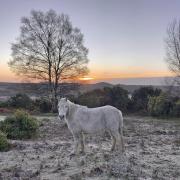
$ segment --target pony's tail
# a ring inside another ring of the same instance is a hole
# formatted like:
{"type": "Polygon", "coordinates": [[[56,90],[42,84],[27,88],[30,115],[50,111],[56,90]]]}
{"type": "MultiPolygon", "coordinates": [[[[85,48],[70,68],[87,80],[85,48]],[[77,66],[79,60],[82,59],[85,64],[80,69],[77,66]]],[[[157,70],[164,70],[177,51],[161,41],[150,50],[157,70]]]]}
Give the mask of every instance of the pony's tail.
{"type": "Polygon", "coordinates": [[[121,111],[119,110],[120,119],[118,120],[120,121],[119,124],[119,131],[121,139],[122,152],[126,151],[125,150],[124,142],[123,133],[123,116],[121,111]]]}
{"type": "Polygon", "coordinates": [[[119,125],[119,133],[123,135],[122,132],[123,134],[123,118],[122,113],[119,109],[119,118],[120,116],[119,122],[120,120],[119,125]]]}

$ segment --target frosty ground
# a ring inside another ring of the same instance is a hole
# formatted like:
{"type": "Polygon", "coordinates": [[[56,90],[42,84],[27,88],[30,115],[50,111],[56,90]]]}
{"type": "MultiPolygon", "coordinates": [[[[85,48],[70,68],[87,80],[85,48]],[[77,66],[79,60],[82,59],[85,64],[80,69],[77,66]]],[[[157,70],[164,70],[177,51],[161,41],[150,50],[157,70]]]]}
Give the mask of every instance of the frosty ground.
{"type": "Polygon", "coordinates": [[[126,152],[123,155],[119,152],[110,152],[111,142],[110,137],[106,134],[102,136],[86,136],[86,155],[70,156],[73,149],[73,138],[66,125],[55,117],[47,118],[40,120],[39,134],[35,139],[26,141],[11,140],[12,148],[10,151],[0,153],[0,179],[6,180],[11,179],[16,180],[20,179],[49,180],[79,180],[83,179],[88,180],[93,180],[128,179],[128,180],[135,179],[141,180],[148,179],[180,179],[180,119],[173,120],[153,119],[148,117],[128,116],[124,119],[125,126],[124,131],[126,152]]]}

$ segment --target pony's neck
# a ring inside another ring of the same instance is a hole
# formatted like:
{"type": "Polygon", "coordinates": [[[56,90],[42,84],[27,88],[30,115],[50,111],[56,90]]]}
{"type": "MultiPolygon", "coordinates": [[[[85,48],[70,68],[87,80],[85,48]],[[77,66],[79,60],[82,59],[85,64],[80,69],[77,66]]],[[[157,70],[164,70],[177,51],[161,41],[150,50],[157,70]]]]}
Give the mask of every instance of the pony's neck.
{"type": "Polygon", "coordinates": [[[80,105],[77,105],[68,100],[69,108],[68,112],[66,117],[67,121],[71,121],[73,118],[74,114],[79,106],[80,105]]]}

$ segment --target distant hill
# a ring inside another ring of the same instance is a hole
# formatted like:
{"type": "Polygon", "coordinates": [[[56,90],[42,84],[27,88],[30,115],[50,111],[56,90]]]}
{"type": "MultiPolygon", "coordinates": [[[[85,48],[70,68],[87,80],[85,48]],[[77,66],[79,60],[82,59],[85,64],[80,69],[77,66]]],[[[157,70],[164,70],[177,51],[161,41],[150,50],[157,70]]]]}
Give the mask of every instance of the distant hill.
{"type": "Polygon", "coordinates": [[[83,92],[91,91],[97,89],[103,89],[105,87],[111,87],[115,86],[109,83],[103,82],[98,82],[100,83],[90,84],[81,84],[80,87],[80,91],[83,92]]]}
{"type": "Polygon", "coordinates": [[[95,80],[95,83],[101,82],[105,82],[115,85],[119,84],[128,85],[136,85],[145,86],[149,85],[156,86],[167,86],[172,85],[174,81],[174,77],[144,77],[140,78],[114,78],[98,80],[95,80]]]}

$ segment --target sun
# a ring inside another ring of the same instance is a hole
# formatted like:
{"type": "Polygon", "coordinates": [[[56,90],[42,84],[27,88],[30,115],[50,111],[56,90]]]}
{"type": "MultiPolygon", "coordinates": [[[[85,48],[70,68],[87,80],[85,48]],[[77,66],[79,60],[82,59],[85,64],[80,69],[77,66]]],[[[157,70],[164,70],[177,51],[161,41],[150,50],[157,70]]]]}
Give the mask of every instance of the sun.
{"type": "Polygon", "coordinates": [[[82,81],[87,81],[95,79],[92,77],[82,77],[78,79],[82,81]]]}

